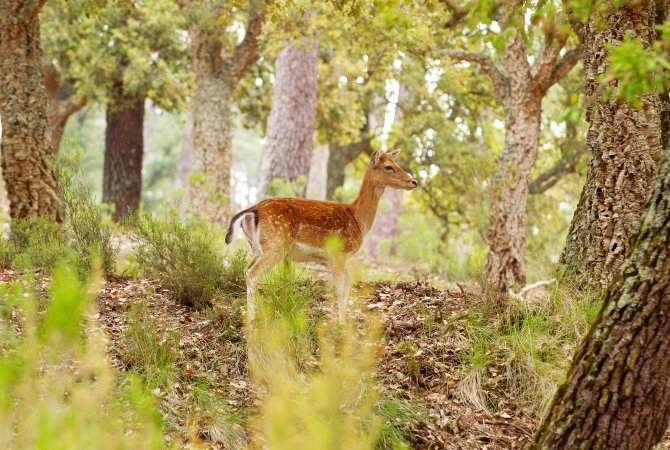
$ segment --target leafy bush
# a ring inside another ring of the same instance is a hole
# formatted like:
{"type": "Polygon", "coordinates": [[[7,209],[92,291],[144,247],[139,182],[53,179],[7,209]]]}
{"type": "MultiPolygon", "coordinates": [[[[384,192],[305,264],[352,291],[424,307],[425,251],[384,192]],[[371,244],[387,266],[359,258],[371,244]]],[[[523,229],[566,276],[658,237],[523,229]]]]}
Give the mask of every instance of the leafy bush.
{"type": "Polygon", "coordinates": [[[79,258],[79,267],[86,272],[90,272],[93,259],[99,259],[103,273],[107,275],[114,273],[117,250],[111,240],[111,227],[105,222],[100,206],[96,204],[91,189],[82,183],[83,176],[80,167],[80,157],[75,153],[63,153],[60,158],[61,162],[58,173],[58,180],[62,193],[65,206],[66,217],[65,228],[68,239],[79,258]]]}
{"type": "Polygon", "coordinates": [[[54,271],[46,309],[43,315],[38,315],[34,296],[19,284],[0,287],[2,299],[0,306],[0,448],[32,448],[103,449],[136,448],[161,449],[163,445],[160,420],[153,409],[151,398],[134,378],[126,378],[122,386],[115,386],[115,378],[106,358],[103,333],[95,323],[87,320],[92,314],[92,304],[85,288],[80,284],[74,272],[58,265],[54,271]]]}
{"type": "Polygon", "coordinates": [[[240,297],[246,295],[246,282],[245,271],[248,261],[247,252],[241,249],[238,249],[228,258],[224,262],[223,274],[221,281],[220,290],[222,293],[232,297],[240,297]]]}
{"type": "Polygon", "coordinates": [[[43,218],[36,219],[23,219],[15,220],[12,224],[8,248],[9,258],[16,267],[25,269],[40,268],[47,271],[51,271],[59,261],[66,261],[78,266],[77,255],[68,243],[65,230],[58,224],[43,218]]]}
{"type": "Polygon", "coordinates": [[[109,275],[114,273],[116,250],[111,241],[111,228],[104,223],[102,214],[89,189],[79,182],[81,175],[76,157],[64,155],[56,176],[62,191],[65,208],[65,223],[60,225],[42,218],[13,220],[12,224],[9,243],[0,252],[2,265],[13,265],[25,269],[39,268],[50,272],[59,261],[67,261],[71,266],[76,267],[82,279],[87,278],[93,269],[94,262],[99,260],[104,275],[109,275]]]}
{"type": "Polygon", "coordinates": [[[175,299],[182,304],[200,308],[210,305],[213,298],[218,294],[241,295],[245,292],[244,271],[246,260],[244,253],[236,253],[223,265],[220,257],[211,246],[212,238],[209,231],[204,227],[200,227],[174,219],[155,219],[147,214],[139,214],[131,225],[133,237],[139,244],[136,255],[139,264],[150,275],[156,277],[163,287],[170,290],[175,299]]]}

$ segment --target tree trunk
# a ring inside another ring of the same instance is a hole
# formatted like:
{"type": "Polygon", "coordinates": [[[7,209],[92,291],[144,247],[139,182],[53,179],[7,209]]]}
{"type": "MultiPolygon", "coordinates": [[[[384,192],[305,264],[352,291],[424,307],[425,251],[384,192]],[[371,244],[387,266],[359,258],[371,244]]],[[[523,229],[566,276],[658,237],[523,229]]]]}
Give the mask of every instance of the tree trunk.
{"type": "Polygon", "coordinates": [[[297,44],[292,40],[279,52],[275,67],[275,79],[271,112],[268,120],[267,145],[261,176],[260,191],[263,195],[272,195],[272,181],[277,178],[287,180],[291,183],[297,195],[304,197],[312,152],[315,129],[315,120],[317,88],[318,39],[303,39],[303,42],[297,44]]]}
{"type": "Polygon", "coordinates": [[[140,205],[142,184],[143,138],[144,104],[144,97],[137,98],[120,92],[115,98],[113,103],[107,106],[106,121],[103,185],[103,203],[109,203],[114,205],[113,220],[118,221],[127,215],[138,210],[140,205]]]}
{"type": "MultiPolygon", "coordinates": [[[[223,52],[222,39],[218,25],[211,28],[199,23],[192,24],[190,31],[193,69],[195,76],[195,94],[193,104],[194,173],[189,188],[189,196],[193,210],[215,223],[225,224],[230,212],[229,208],[231,191],[230,185],[232,162],[232,135],[231,98],[238,82],[258,59],[258,40],[265,17],[266,9],[273,1],[251,0],[247,2],[249,9],[249,14],[245,29],[244,37],[229,54],[223,52]]],[[[212,17],[210,23],[220,23],[212,17]]],[[[183,2],[182,7],[187,8],[188,2],[183,2]]],[[[184,14],[189,15],[193,12],[186,10],[184,14]]],[[[227,13],[223,7],[220,12],[227,13]]]]}
{"type": "MultiPolygon", "coordinates": [[[[587,24],[584,35],[585,53],[584,63],[585,83],[585,96],[592,99],[587,109],[588,130],[587,145],[591,155],[587,179],[571,225],[560,261],[565,268],[565,280],[579,288],[602,288],[607,285],[628,252],[630,236],[636,228],[651,190],[652,183],[664,144],[661,129],[661,118],[665,101],[658,95],[650,95],[639,98],[643,107],[637,108],[616,98],[604,102],[601,95],[603,86],[598,83],[598,77],[608,69],[606,44],[615,45],[622,42],[628,32],[640,39],[648,49],[655,39],[655,15],[653,2],[646,0],[612,8],[604,19],[593,20],[587,24]]],[[[617,81],[608,84],[616,88],[617,81]]]]}
{"type": "Polygon", "coordinates": [[[558,390],[548,415],[538,431],[531,449],[600,449],[639,450],[650,449],[660,441],[668,427],[670,412],[670,282],[670,152],[665,152],[657,179],[636,235],[630,242],[630,251],[605,295],[604,305],[583,344],[576,354],[565,384],[558,390]]]}
{"type": "Polygon", "coordinates": [[[509,92],[504,102],[505,118],[505,144],[502,152],[499,156],[489,192],[490,198],[489,222],[487,234],[487,242],[490,248],[486,263],[487,282],[496,289],[505,292],[517,285],[524,285],[526,281],[526,230],[527,224],[526,205],[531,171],[536,161],[540,134],[541,102],[543,93],[535,91],[530,83],[531,79],[525,48],[522,38],[517,34],[508,45],[503,56],[506,71],[509,78],[509,92]]]}
{"type": "Polygon", "coordinates": [[[0,114],[3,126],[2,143],[2,170],[10,204],[11,219],[43,217],[58,221],[63,220],[62,199],[52,170],[53,154],[47,133],[48,122],[47,111],[47,101],[42,70],[38,14],[43,2],[30,2],[34,5],[2,0],[0,4],[0,114]]]}
{"type": "Polygon", "coordinates": [[[231,75],[221,60],[221,44],[218,36],[211,36],[196,26],[191,31],[193,62],[195,77],[195,96],[193,104],[193,135],[195,152],[192,171],[198,176],[191,178],[192,183],[190,187],[191,207],[215,223],[223,224],[229,215],[228,206],[230,202],[230,185],[232,162],[232,137],[231,98],[234,87],[231,75]]]}

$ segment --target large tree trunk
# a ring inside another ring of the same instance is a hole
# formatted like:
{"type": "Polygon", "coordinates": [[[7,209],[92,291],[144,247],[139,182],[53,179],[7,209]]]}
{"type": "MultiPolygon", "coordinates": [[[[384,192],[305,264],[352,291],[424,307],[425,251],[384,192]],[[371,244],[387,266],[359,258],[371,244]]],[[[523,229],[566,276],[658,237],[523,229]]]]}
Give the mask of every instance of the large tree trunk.
{"type": "Polygon", "coordinates": [[[537,432],[532,449],[600,449],[639,450],[650,449],[660,441],[668,427],[670,412],[670,293],[670,152],[664,152],[659,173],[637,233],[630,243],[630,251],[606,294],[603,307],[581,347],[577,352],[565,384],[558,390],[548,415],[537,432]]]}
{"type": "Polygon", "coordinates": [[[129,214],[138,210],[140,205],[142,184],[143,138],[144,104],[144,97],[136,97],[120,93],[115,96],[114,103],[107,106],[106,121],[103,185],[103,203],[108,203],[114,206],[113,220],[117,221],[129,214]]]}
{"type": "Polygon", "coordinates": [[[195,96],[193,104],[193,131],[195,152],[192,171],[198,175],[192,179],[193,183],[190,187],[191,208],[216,223],[223,224],[229,214],[228,208],[231,193],[230,186],[232,159],[232,137],[231,98],[234,87],[230,74],[221,61],[221,45],[219,37],[210,35],[196,26],[191,31],[193,61],[195,76],[195,96]]]}
{"type": "MultiPolygon", "coordinates": [[[[616,98],[606,101],[601,98],[602,88],[597,78],[608,69],[608,53],[605,44],[614,45],[621,43],[628,32],[640,39],[648,49],[655,39],[655,14],[653,2],[645,1],[626,3],[620,8],[611,7],[604,20],[594,19],[587,25],[583,36],[585,47],[584,67],[585,79],[585,96],[592,99],[587,111],[588,126],[587,145],[591,155],[587,179],[569,231],[565,247],[560,260],[565,269],[565,280],[579,288],[604,288],[608,283],[628,252],[630,236],[637,226],[645,203],[649,196],[653,179],[664,144],[661,129],[661,118],[665,101],[658,95],[649,95],[639,98],[643,107],[639,108],[616,98]]],[[[617,81],[608,84],[615,88],[617,81]]]]}
{"type": "Polygon", "coordinates": [[[517,34],[508,45],[504,54],[504,63],[509,79],[509,92],[504,102],[505,118],[505,144],[503,150],[499,156],[489,192],[490,199],[489,222],[487,236],[487,242],[490,248],[486,263],[487,282],[496,289],[506,292],[516,285],[524,285],[526,281],[526,234],[527,220],[526,207],[530,174],[536,160],[540,134],[541,102],[543,93],[535,90],[531,84],[530,68],[527,59],[525,46],[521,37],[517,34]]]}
{"type": "Polygon", "coordinates": [[[312,155],[308,177],[307,186],[307,197],[310,198],[322,200],[326,198],[327,163],[329,158],[329,147],[326,145],[321,145],[316,147],[312,155]]]}
{"type": "Polygon", "coordinates": [[[268,120],[267,145],[261,176],[260,191],[262,195],[272,195],[272,181],[278,178],[291,182],[296,194],[304,198],[313,146],[317,92],[318,39],[309,40],[305,39],[297,44],[292,40],[279,52],[275,66],[275,79],[271,112],[268,120]]]}
{"type": "MultiPolygon", "coordinates": [[[[264,20],[266,9],[273,1],[251,0],[247,3],[249,7],[249,15],[246,25],[244,39],[229,53],[224,53],[218,23],[213,16],[210,21],[212,28],[200,23],[194,23],[190,30],[193,65],[195,76],[195,97],[193,103],[193,117],[194,155],[193,170],[197,176],[191,178],[192,183],[189,188],[189,196],[192,210],[215,223],[224,224],[228,218],[231,192],[230,185],[232,162],[232,134],[231,99],[238,82],[258,59],[258,40],[264,20]]],[[[188,9],[188,1],[181,6],[188,9]]],[[[193,12],[186,10],[187,15],[193,12]]]]}
{"type": "Polygon", "coordinates": [[[58,221],[63,219],[61,195],[52,170],[53,154],[48,135],[47,98],[43,79],[38,14],[43,2],[15,2],[7,0],[0,0],[0,112],[3,127],[2,142],[2,171],[10,203],[10,214],[12,218],[43,217],[58,221]]]}

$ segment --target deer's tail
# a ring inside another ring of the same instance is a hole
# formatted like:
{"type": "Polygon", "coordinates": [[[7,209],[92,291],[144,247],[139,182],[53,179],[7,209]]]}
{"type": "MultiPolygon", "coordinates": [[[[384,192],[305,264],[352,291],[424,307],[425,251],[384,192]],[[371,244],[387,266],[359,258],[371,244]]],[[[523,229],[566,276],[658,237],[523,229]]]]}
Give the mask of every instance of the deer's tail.
{"type": "Polygon", "coordinates": [[[225,241],[227,245],[231,243],[234,235],[235,227],[243,221],[248,215],[252,215],[254,219],[254,223],[257,227],[258,221],[258,211],[253,209],[247,209],[239,212],[232,217],[226,234],[225,241]]]}

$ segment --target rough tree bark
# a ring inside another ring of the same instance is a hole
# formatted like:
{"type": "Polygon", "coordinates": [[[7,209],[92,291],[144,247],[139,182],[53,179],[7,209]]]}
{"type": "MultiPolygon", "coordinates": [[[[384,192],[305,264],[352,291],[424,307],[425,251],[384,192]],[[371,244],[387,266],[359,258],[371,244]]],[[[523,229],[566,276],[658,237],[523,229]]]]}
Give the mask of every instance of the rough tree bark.
{"type": "Polygon", "coordinates": [[[62,201],[59,189],[52,171],[53,153],[47,133],[48,124],[47,101],[42,70],[42,55],[40,47],[39,13],[46,0],[32,0],[22,1],[0,0],[0,114],[3,126],[2,143],[2,170],[10,204],[11,219],[43,217],[58,221],[63,220],[62,201]]]}
{"type": "Polygon", "coordinates": [[[194,156],[193,171],[203,176],[202,181],[190,185],[189,194],[192,209],[216,223],[224,223],[229,215],[231,165],[232,167],[232,126],[231,97],[239,81],[258,58],[258,39],[265,16],[266,6],[263,0],[250,1],[250,10],[244,38],[229,54],[224,54],[221,39],[217,32],[203,28],[198,24],[193,24],[190,30],[193,65],[195,77],[195,94],[193,104],[193,112],[194,156]]]}
{"type": "Polygon", "coordinates": [[[106,122],[103,183],[103,189],[102,202],[114,205],[113,220],[119,221],[130,213],[137,211],[140,207],[142,183],[142,165],[144,148],[143,137],[144,107],[144,97],[124,94],[119,87],[119,92],[115,95],[113,103],[107,105],[106,122]]]}
{"type": "Polygon", "coordinates": [[[287,180],[292,183],[298,196],[304,197],[306,190],[306,179],[309,169],[313,146],[317,94],[318,58],[318,38],[313,38],[297,43],[291,39],[279,53],[275,65],[275,81],[273,91],[272,106],[268,121],[266,152],[264,156],[263,169],[261,174],[260,191],[262,195],[272,195],[272,181],[277,178],[287,180]],[[302,185],[295,184],[301,176],[304,181],[302,185]]]}
{"type": "Polygon", "coordinates": [[[86,100],[82,98],[77,98],[72,80],[62,80],[58,71],[50,61],[43,62],[43,69],[48,102],[48,117],[49,121],[48,132],[52,148],[56,154],[59,150],[67,120],[86,105],[86,100]]]}
{"type": "Polygon", "coordinates": [[[557,392],[548,415],[540,427],[530,449],[602,449],[635,450],[651,449],[660,441],[667,429],[670,415],[670,287],[670,152],[664,152],[659,174],[637,232],[630,242],[630,251],[605,295],[604,305],[584,342],[576,354],[564,385],[557,392]]]}
{"type": "Polygon", "coordinates": [[[569,72],[579,59],[580,51],[576,48],[569,51],[559,60],[559,54],[566,41],[557,36],[551,45],[546,47],[536,63],[532,65],[528,62],[527,47],[517,31],[507,44],[502,56],[505,71],[500,71],[489,57],[476,53],[460,51],[445,51],[446,56],[479,64],[492,81],[497,99],[502,104],[505,115],[505,145],[497,160],[496,169],[491,181],[489,219],[487,239],[490,248],[486,263],[486,275],[488,283],[494,288],[505,292],[517,285],[524,285],[526,281],[526,228],[527,224],[526,207],[530,174],[536,160],[540,134],[541,102],[547,90],[569,72]]]}
{"type": "MultiPolygon", "coordinates": [[[[606,17],[592,19],[589,23],[581,24],[585,50],[584,55],[585,95],[589,100],[586,117],[589,123],[587,145],[591,156],[586,183],[572,221],[560,262],[565,267],[564,280],[582,289],[601,289],[607,285],[628,252],[630,236],[637,226],[650,190],[664,144],[661,128],[662,112],[668,109],[667,99],[655,94],[642,97],[639,109],[624,101],[614,98],[608,101],[602,100],[602,86],[597,78],[608,69],[608,53],[605,44],[615,45],[622,42],[628,32],[641,40],[646,48],[650,47],[656,38],[655,28],[656,16],[654,2],[646,0],[624,4],[619,8],[613,7],[606,12],[606,17]]],[[[616,88],[617,80],[606,84],[616,88]]]]}

